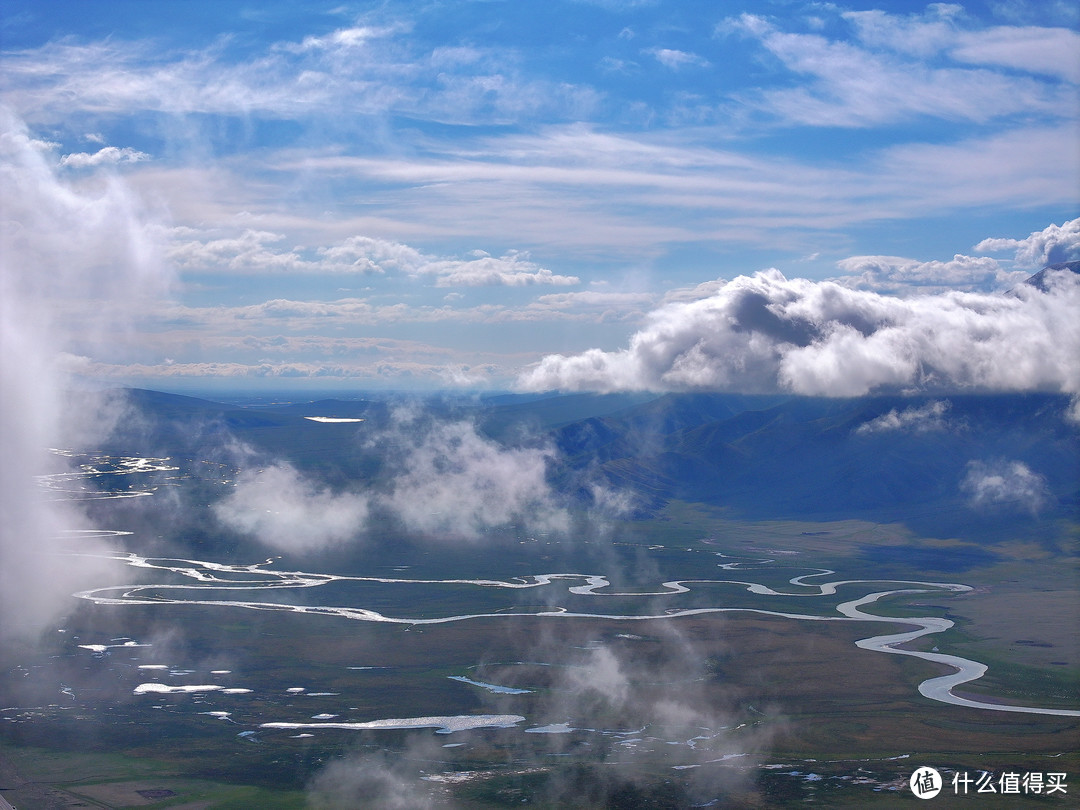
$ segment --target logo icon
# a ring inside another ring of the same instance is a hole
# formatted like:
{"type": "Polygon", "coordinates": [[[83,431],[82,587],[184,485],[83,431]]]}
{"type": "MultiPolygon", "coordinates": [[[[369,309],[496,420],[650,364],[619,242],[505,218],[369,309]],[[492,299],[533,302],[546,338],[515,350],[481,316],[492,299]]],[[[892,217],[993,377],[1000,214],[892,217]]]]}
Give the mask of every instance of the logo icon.
{"type": "Polygon", "coordinates": [[[929,799],[937,796],[943,786],[942,777],[935,768],[924,766],[915,770],[910,777],[909,784],[911,789],[915,796],[921,799],[929,799]]]}

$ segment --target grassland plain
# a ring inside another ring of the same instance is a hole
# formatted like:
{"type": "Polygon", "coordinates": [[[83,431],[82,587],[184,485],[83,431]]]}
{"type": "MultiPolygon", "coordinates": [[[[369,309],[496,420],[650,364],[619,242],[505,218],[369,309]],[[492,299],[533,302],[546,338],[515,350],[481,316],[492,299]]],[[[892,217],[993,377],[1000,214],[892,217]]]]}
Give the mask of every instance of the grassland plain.
{"type": "MultiPolygon", "coordinates": [[[[356,597],[361,605],[415,618],[487,611],[498,615],[430,625],[353,622],[330,616],[199,604],[77,605],[45,650],[2,652],[4,707],[0,715],[0,757],[18,773],[3,795],[18,806],[18,790],[36,790],[56,807],[302,807],[312,778],[338,759],[359,762],[389,751],[433,798],[466,806],[690,806],[708,794],[730,806],[909,806],[906,779],[919,763],[951,772],[1063,772],[1080,781],[1080,726],[1074,718],[1011,714],[939,704],[919,696],[918,683],[945,670],[923,660],[857,649],[854,643],[882,627],[861,622],[813,622],[743,611],[636,620],[520,615],[557,604],[585,612],[652,616],[711,605],[822,614],[860,593],[842,585],[834,598],[762,597],[736,585],[692,584],[688,593],[660,593],[658,582],[731,578],[795,592],[788,579],[825,569],[838,572],[823,579],[961,582],[972,591],[898,594],[875,603],[869,611],[886,617],[945,616],[956,627],[914,642],[990,664],[984,679],[961,686],[962,693],[1019,704],[1077,708],[1079,667],[1074,608],[1078,586],[1069,530],[1055,550],[1013,536],[973,549],[969,541],[916,536],[899,524],[736,520],[723,510],[674,501],[653,519],[614,526],[608,540],[571,548],[552,538],[521,538],[470,563],[444,548],[410,547],[394,560],[409,578],[506,577],[563,570],[605,574],[626,596],[483,590],[464,585],[402,586],[389,592],[305,589],[288,598],[325,605],[356,597]],[[263,722],[319,723],[318,716],[359,723],[384,718],[485,714],[524,716],[520,726],[436,734],[433,730],[267,729],[263,722]],[[133,694],[138,683],[155,680],[251,689],[250,693],[133,694]],[[615,668],[610,687],[626,699],[583,691],[579,674],[606,662],[615,668]],[[451,676],[530,691],[503,695],[451,676]],[[78,645],[103,642],[118,645],[98,655],[78,645]],[[563,724],[565,733],[524,733],[563,724]],[[125,648],[123,638],[152,646],[125,648]]],[[[971,797],[980,807],[1063,804],[1045,796],[971,797]]]]}

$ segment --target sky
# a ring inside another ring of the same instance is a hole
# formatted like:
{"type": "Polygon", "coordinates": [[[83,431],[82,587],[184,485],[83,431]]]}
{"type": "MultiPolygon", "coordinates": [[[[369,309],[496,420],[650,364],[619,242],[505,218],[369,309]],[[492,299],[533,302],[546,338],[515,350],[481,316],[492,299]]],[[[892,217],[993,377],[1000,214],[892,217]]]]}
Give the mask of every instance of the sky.
{"type": "Polygon", "coordinates": [[[1077,285],[1063,280],[1045,293],[1004,294],[1047,263],[1080,259],[1080,22],[1074,2],[1010,0],[966,3],[605,0],[374,2],[10,2],[0,11],[0,99],[5,363],[106,385],[136,385],[166,390],[340,389],[780,390],[828,396],[943,387],[1080,391],[1077,285]]]}

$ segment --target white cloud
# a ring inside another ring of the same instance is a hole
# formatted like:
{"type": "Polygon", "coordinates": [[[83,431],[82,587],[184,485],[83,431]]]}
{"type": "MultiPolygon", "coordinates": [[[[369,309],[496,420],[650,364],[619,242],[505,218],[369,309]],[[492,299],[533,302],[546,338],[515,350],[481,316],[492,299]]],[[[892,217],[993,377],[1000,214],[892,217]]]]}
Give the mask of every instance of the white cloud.
{"type": "MultiPolygon", "coordinates": [[[[765,91],[758,99],[761,107],[789,122],[820,126],[876,126],[923,116],[983,123],[1001,117],[1027,113],[1066,118],[1076,113],[1075,88],[1060,86],[1032,76],[1019,76],[1005,67],[1046,72],[1077,37],[1067,30],[1002,28],[978,32],[958,32],[960,23],[951,7],[938,5],[925,17],[900,17],[879,11],[849,12],[843,15],[855,28],[858,44],[815,34],[787,33],[765,18],[746,14],[721,26],[721,31],[738,31],[755,38],[790,71],[808,78],[809,82],[796,87],[765,91]],[[951,53],[953,64],[936,58],[951,53]]],[[[1073,75],[1073,67],[1052,71],[1073,75]]]]}
{"type": "Polygon", "coordinates": [[[931,6],[925,14],[901,16],[878,10],[845,12],[840,15],[852,24],[859,40],[867,46],[885,48],[903,53],[921,56],[929,56],[948,47],[956,38],[959,24],[956,18],[964,12],[961,6],[938,3],[931,6]]]}
{"type": "Polygon", "coordinates": [[[884,390],[986,389],[1011,391],[1045,389],[1080,395],[1080,327],[1074,313],[1080,309],[1080,279],[1073,274],[1057,274],[1047,292],[1019,287],[1013,296],[954,292],[901,299],[846,288],[834,283],[785,278],[779,271],[771,270],[731,280],[710,297],[667,305],[649,315],[646,326],[631,337],[628,348],[610,352],[594,349],[573,356],[549,355],[518,379],[525,389],[778,391],[817,396],[857,396],[884,390]]]}
{"type": "Polygon", "coordinates": [[[600,701],[622,707],[630,695],[632,686],[628,674],[624,669],[623,663],[609,647],[604,646],[589,650],[587,659],[579,665],[566,669],[566,687],[575,695],[580,696],[584,703],[600,701]]]}
{"type": "Polygon", "coordinates": [[[950,261],[923,261],[891,256],[855,256],[837,262],[837,267],[847,275],[831,280],[846,287],[890,293],[937,292],[952,289],[971,291],[989,291],[1011,287],[1027,278],[1030,274],[1023,271],[1006,271],[996,260],[986,257],[972,257],[958,254],[950,261]]]}
{"type": "Polygon", "coordinates": [[[965,476],[961,484],[961,490],[969,496],[971,507],[1000,506],[1018,508],[1034,513],[1040,509],[1049,495],[1045,478],[1031,470],[1024,462],[1001,460],[990,462],[976,460],[969,462],[965,476]]]}
{"type": "MultiPolygon", "coordinates": [[[[77,567],[61,557],[65,530],[87,528],[89,522],[70,504],[44,500],[33,475],[58,471],[47,450],[70,441],[100,442],[112,421],[80,402],[73,406],[63,398],[70,384],[64,368],[74,357],[76,344],[94,351],[107,344],[112,352],[123,354],[123,329],[132,325],[132,315],[166,289],[170,278],[162,265],[146,211],[127,185],[110,177],[91,193],[68,185],[56,175],[54,162],[43,154],[21,120],[0,105],[0,186],[3,190],[3,214],[0,220],[0,438],[5,460],[0,467],[0,504],[4,517],[0,533],[0,634],[34,637],[70,606],[70,594],[103,573],[89,555],[77,567]]],[[[87,555],[105,551],[105,541],[90,534],[79,540],[79,550],[87,555]]]]}
{"type": "Polygon", "coordinates": [[[1006,238],[989,238],[981,241],[974,248],[977,252],[990,253],[1014,251],[1014,262],[1020,267],[1037,270],[1047,265],[1064,262],[1080,260],[1080,217],[1060,225],[1052,224],[1043,230],[1031,233],[1029,237],[1021,240],[1006,238]]]}
{"type": "Polygon", "coordinates": [[[260,470],[248,470],[241,473],[231,494],[214,505],[214,514],[224,525],[250,536],[271,548],[287,551],[304,552],[340,545],[354,538],[365,530],[368,513],[368,501],[366,495],[355,493],[337,493],[318,487],[287,463],[277,463],[260,470]]]}
{"type": "Polygon", "coordinates": [[[961,35],[949,52],[954,59],[968,63],[1001,66],[1059,77],[1075,84],[1080,82],[1080,59],[1076,58],[1080,50],[1080,33],[1064,28],[1018,27],[995,27],[979,32],[967,32],[961,35]]]}
{"type": "Polygon", "coordinates": [[[660,48],[654,48],[646,51],[665,67],[676,70],[687,66],[705,67],[709,64],[707,60],[696,54],[676,49],[660,48]]]}
{"type": "Polygon", "coordinates": [[[1030,126],[989,134],[977,130],[961,141],[900,144],[849,156],[842,166],[824,166],[821,161],[756,156],[696,140],[695,129],[676,134],[618,134],[576,125],[549,127],[536,134],[480,137],[456,148],[410,159],[399,156],[302,155],[282,152],[273,162],[274,170],[300,176],[349,177],[359,182],[389,186],[378,229],[387,233],[385,221],[392,221],[401,233],[415,233],[418,222],[431,234],[459,235],[465,221],[471,233],[499,242],[514,234],[514,242],[582,253],[601,251],[641,263],[679,243],[752,244],[804,252],[806,233],[831,233],[859,224],[948,215],[989,205],[1013,209],[1073,205],[1080,174],[1075,126],[1030,126]]]}
{"type": "Polygon", "coordinates": [[[655,294],[644,292],[611,292],[590,290],[566,293],[553,293],[540,296],[528,306],[532,309],[543,310],[564,310],[582,308],[598,313],[601,318],[606,312],[637,313],[643,305],[653,303],[656,299],[655,294]]]}
{"type": "Polygon", "coordinates": [[[518,307],[490,304],[462,307],[455,307],[456,300],[446,301],[439,306],[398,303],[378,305],[363,298],[345,298],[326,301],[275,299],[252,305],[199,307],[177,305],[157,308],[150,314],[175,329],[183,327],[229,334],[242,330],[245,335],[268,330],[315,331],[336,326],[349,327],[378,324],[423,323],[460,323],[465,324],[558,321],[581,321],[638,319],[642,309],[635,298],[609,300],[607,303],[569,300],[541,301],[518,307]]]}
{"type": "Polygon", "coordinates": [[[156,52],[150,44],[116,40],[86,44],[70,40],[54,41],[35,49],[6,52],[0,86],[9,102],[30,121],[56,121],[90,111],[95,114],[152,111],[178,115],[200,114],[289,118],[296,116],[337,116],[344,108],[359,116],[395,112],[443,122],[510,121],[547,114],[577,120],[597,105],[600,96],[589,88],[568,83],[521,77],[507,53],[492,49],[426,49],[420,40],[406,36],[411,26],[402,23],[384,27],[354,26],[299,40],[278,42],[240,62],[229,62],[219,44],[168,52],[156,52]]]}
{"type": "Polygon", "coordinates": [[[79,168],[97,167],[103,165],[115,165],[123,163],[134,163],[149,160],[151,155],[128,147],[120,148],[112,146],[107,146],[94,153],[73,153],[62,156],[59,162],[60,167],[79,168]]]}
{"type": "Polygon", "coordinates": [[[429,749],[419,752],[415,741],[407,753],[392,756],[387,752],[352,753],[330,761],[316,773],[307,786],[305,807],[315,810],[344,810],[348,808],[377,807],[383,810],[437,810],[448,806],[437,791],[424,789],[417,763],[431,761],[439,755],[429,749]]]}
{"type": "Polygon", "coordinates": [[[98,380],[117,380],[126,384],[154,382],[162,386],[171,380],[190,378],[209,380],[235,379],[254,380],[278,379],[283,381],[316,380],[323,382],[348,382],[376,388],[391,387],[397,389],[443,387],[449,384],[471,387],[488,387],[512,377],[513,367],[506,364],[430,362],[405,358],[391,358],[368,362],[348,361],[338,363],[276,360],[256,362],[182,362],[168,358],[157,364],[134,363],[114,364],[87,361],[77,370],[86,377],[98,380]]]}
{"type": "Polygon", "coordinates": [[[529,531],[562,531],[569,526],[569,514],[555,503],[553,493],[546,481],[547,467],[555,452],[547,448],[505,448],[477,433],[474,426],[467,422],[428,422],[408,414],[398,414],[394,440],[401,443],[403,453],[389,493],[382,500],[410,529],[430,534],[475,538],[488,529],[513,523],[523,523],[529,531]]]}
{"type": "MultiPolygon", "coordinates": [[[[855,183],[865,183],[872,211],[880,211],[875,201],[884,200],[890,216],[925,216],[928,211],[946,211],[980,206],[1041,207],[1049,205],[1074,206],[1077,185],[1080,180],[1080,151],[1073,149],[1076,139],[1075,124],[1060,126],[1020,128],[950,143],[909,143],[887,149],[873,157],[875,169],[868,169],[855,183]]],[[[858,199],[853,188],[851,200],[858,199]]]]}
{"type": "Polygon", "coordinates": [[[858,435],[897,431],[919,433],[943,431],[949,426],[945,417],[952,404],[947,400],[935,400],[920,406],[912,406],[902,410],[892,409],[885,414],[858,426],[855,431],[858,435]]]}
{"type": "Polygon", "coordinates": [[[475,540],[491,529],[519,524],[528,532],[567,530],[570,521],[568,512],[558,504],[545,476],[556,451],[545,447],[505,447],[480,435],[472,423],[464,421],[438,421],[419,409],[404,407],[395,411],[390,427],[355,440],[378,450],[386,465],[377,483],[358,491],[335,492],[318,485],[286,462],[277,462],[255,469],[248,449],[240,450],[248,459],[232,493],[214,506],[214,514],[223,524],[275,549],[299,552],[313,551],[357,541],[367,531],[369,516],[376,509],[397,519],[409,530],[440,538],[475,540]]]}
{"type": "Polygon", "coordinates": [[[401,27],[388,27],[356,26],[354,27],[338,29],[324,36],[309,36],[304,38],[301,43],[283,43],[277,47],[283,50],[301,54],[306,51],[349,50],[361,47],[374,40],[388,37],[405,29],[401,27]]]}
{"type": "Polygon", "coordinates": [[[526,253],[509,253],[499,258],[488,256],[470,260],[440,260],[428,261],[416,269],[420,274],[433,276],[438,287],[465,286],[516,286],[549,285],[565,286],[580,284],[580,279],[575,276],[558,275],[530,261],[526,253]]]}
{"type": "Polygon", "coordinates": [[[351,268],[361,272],[385,273],[389,270],[412,273],[426,262],[426,257],[419,251],[404,244],[363,236],[352,236],[337,245],[318,248],[318,253],[334,266],[351,268]]]}
{"type": "MultiPolygon", "coordinates": [[[[295,250],[278,250],[273,246],[285,239],[284,235],[249,229],[234,237],[200,240],[173,240],[168,249],[168,256],[178,269],[189,271],[226,271],[234,273],[314,272],[331,270],[326,265],[305,259],[295,250]]],[[[176,231],[178,235],[190,235],[191,229],[183,228],[176,231]]]]}
{"type": "Polygon", "coordinates": [[[352,236],[337,244],[309,249],[299,245],[285,250],[276,246],[286,238],[283,234],[249,229],[237,235],[217,238],[190,228],[176,228],[168,256],[181,270],[261,274],[266,273],[384,274],[392,272],[431,278],[437,287],[512,286],[539,285],[573,285],[581,282],[577,277],[555,274],[531,261],[527,253],[512,251],[498,258],[480,252],[478,258],[460,259],[431,256],[402,243],[364,236],[352,236]]]}

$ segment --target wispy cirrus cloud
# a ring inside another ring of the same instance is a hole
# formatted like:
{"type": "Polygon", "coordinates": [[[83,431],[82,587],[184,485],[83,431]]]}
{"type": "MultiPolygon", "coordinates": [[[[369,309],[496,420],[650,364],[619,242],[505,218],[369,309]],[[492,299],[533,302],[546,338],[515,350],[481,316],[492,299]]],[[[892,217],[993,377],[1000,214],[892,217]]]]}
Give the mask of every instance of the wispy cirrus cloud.
{"type": "Polygon", "coordinates": [[[856,40],[833,39],[821,34],[791,32],[765,17],[749,14],[722,22],[717,33],[737,32],[757,40],[784,68],[809,80],[796,87],[761,91],[755,104],[786,122],[816,126],[880,126],[922,116],[978,122],[1031,113],[1051,118],[1075,117],[1077,110],[1075,87],[1077,72],[1072,54],[1080,43],[1080,35],[1068,30],[1009,27],[967,32],[958,7],[935,3],[924,15],[900,16],[881,11],[847,12],[841,16],[855,28],[856,40]],[[1049,83],[1031,76],[1015,75],[1015,68],[1062,77],[1068,83],[1049,83]],[[931,57],[946,59],[944,63],[931,61],[931,57]]]}
{"type": "Polygon", "coordinates": [[[473,225],[497,233],[515,233],[525,243],[654,250],[665,243],[694,240],[707,222],[712,240],[750,242],[880,221],[920,217],[930,213],[987,204],[1032,207],[1071,201],[1080,171],[1080,159],[1071,148],[1076,131],[1070,126],[1024,128],[942,144],[903,144],[871,152],[838,168],[793,158],[759,157],[679,138],[601,132],[586,126],[553,127],[536,134],[481,138],[447,154],[411,160],[335,155],[286,158],[278,167],[292,171],[347,174],[397,188],[385,212],[392,215],[398,204],[442,232],[464,213],[473,225]]]}
{"type": "Polygon", "coordinates": [[[677,49],[665,48],[653,48],[645,51],[664,66],[671,69],[676,70],[686,67],[705,67],[709,64],[707,60],[697,54],[677,49]]]}
{"type": "Polygon", "coordinates": [[[36,121],[57,121],[73,116],[147,112],[288,118],[317,116],[337,117],[346,104],[352,116],[406,114],[443,122],[474,122],[480,118],[503,122],[545,114],[574,119],[595,106],[599,97],[591,88],[521,74],[512,51],[487,48],[451,49],[436,47],[411,35],[412,23],[405,16],[388,25],[352,25],[320,34],[269,44],[238,59],[219,42],[188,49],[164,50],[147,41],[80,42],[72,39],[51,42],[38,48],[5,53],[5,78],[0,84],[8,101],[22,114],[36,121]]]}
{"type": "Polygon", "coordinates": [[[543,295],[521,307],[498,304],[459,305],[457,300],[440,305],[402,303],[380,303],[364,298],[343,298],[323,301],[276,299],[249,305],[196,307],[179,305],[165,306],[154,312],[153,317],[172,327],[207,328],[225,333],[233,329],[247,334],[263,328],[286,329],[293,332],[314,331],[336,325],[353,325],[445,323],[474,324],[543,321],[594,321],[598,319],[634,320],[643,314],[643,308],[655,297],[647,293],[598,293],[584,292],[579,295],[571,294],[543,295]]]}
{"type": "Polygon", "coordinates": [[[173,385],[190,379],[212,384],[270,381],[280,385],[315,382],[333,384],[347,383],[353,387],[408,389],[438,389],[450,387],[493,388],[511,377],[520,364],[504,365],[479,362],[430,362],[409,358],[390,358],[379,360],[306,361],[277,359],[258,362],[219,361],[179,362],[170,359],[158,364],[135,363],[113,364],[72,357],[71,371],[92,380],[142,384],[173,385]]]}
{"type": "Polygon", "coordinates": [[[436,287],[575,285],[581,281],[577,277],[557,274],[530,261],[527,253],[513,251],[496,258],[478,250],[469,259],[457,259],[432,256],[405,244],[363,236],[353,236],[330,246],[283,248],[284,234],[248,229],[238,234],[218,237],[204,235],[192,228],[175,228],[167,255],[180,268],[191,272],[258,274],[292,273],[353,274],[383,274],[396,272],[431,279],[436,287]]]}
{"type": "Polygon", "coordinates": [[[859,39],[864,45],[924,57],[943,52],[957,62],[1008,68],[1062,78],[1075,83],[1080,82],[1080,62],[1074,57],[1080,46],[1080,33],[1069,29],[1032,26],[997,26],[980,30],[964,30],[964,9],[960,5],[935,4],[922,14],[899,15],[877,10],[843,12],[841,16],[853,25],[859,39]]]}

